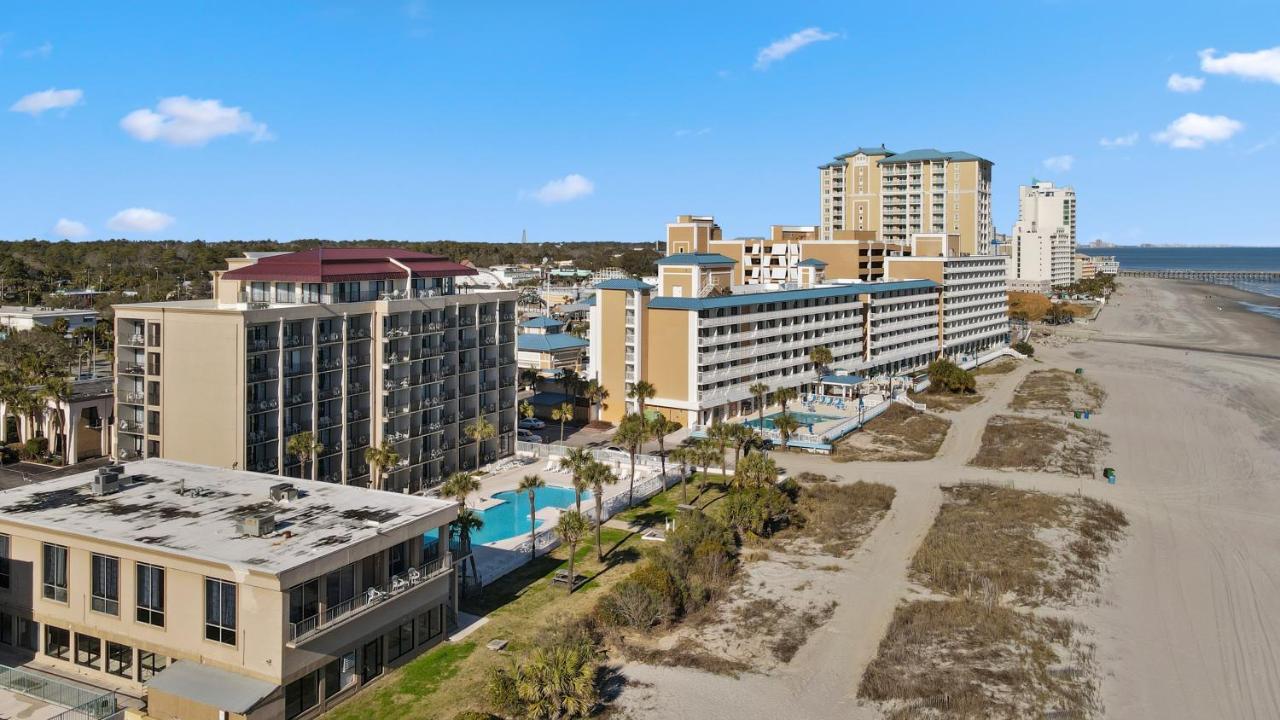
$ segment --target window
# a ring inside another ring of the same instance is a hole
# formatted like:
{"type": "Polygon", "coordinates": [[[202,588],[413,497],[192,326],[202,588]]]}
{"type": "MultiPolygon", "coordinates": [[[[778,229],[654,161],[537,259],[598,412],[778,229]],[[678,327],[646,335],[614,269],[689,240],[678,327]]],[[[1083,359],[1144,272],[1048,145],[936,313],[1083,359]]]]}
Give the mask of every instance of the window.
{"type": "Polygon", "coordinates": [[[77,633],[75,641],[75,664],[96,669],[100,668],[102,641],[96,637],[77,633]]]}
{"type": "Polygon", "coordinates": [[[352,564],[326,574],[325,587],[326,609],[337,611],[337,608],[353,599],[355,595],[354,565],[352,564]]]}
{"type": "Polygon", "coordinates": [[[39,624],[29,618],[17,617],[16,633],[17,647],[34,652],[38,651],[38,634],[39,624]]]}
{"type": "Polygon", "coordinates": [[[10,540],[9,536],[0,534],[0,589],[8,589],[10,586],[10,571],[9,566],[10,540]]]}
{"type": "Polygon", "coordinates": [[[70,653],[70,632],[65,629],[46,625],[44,651],[47,656],[62,660],[68,660],[70,653]]]}
{"type": "Polygon", "coordinates": [[[285,720],[290,720],[317,706],[319,702],[319,684],[322,671],[318,670],[309,673],[285,686],[285,720]]]}
{"type": "Polygon", "coordinates": [[[119,563],[118,558],[94,554],[91,556],[92,568],[92,583],[91,610],[112,615],[119,615],[118,575],[119,563]]]}
{"type": "Polygon", "coordinates": [[[160,384],[156,381],[147,381],[147,404],[152,405],[160,405],[160,384]]]}
{"type": "Polygon", "coordinates": [[[356,679],[356,651],[351,651],[328,663],[324,670],[324,694],[326,699],[333,697],[337,693],[353,684],[356,679]]]}
{"type": "Polygon", "coordinates": [[[236,584],[210,578],[205,578],[205,637],[210,640],[230,645],[236,645],[236,584]]]}
{"type": "Polygon", "coordinates": [[[305,303],[320,303],[321,299],[322,285],[318,283],[307,283],[303,285],[303,294],[302,301],[305,303]]]}
{"type": "Polygon", "coordinates": [[[136,621],[157,626],[164,626],[165,622],[165,572],[164,568],[147,564],[140,563],[136,564],[136,621]]]}
{"type": "Polygon", "coordinates": [[[111,674],[126,678],[130,678],[132,674],[133,660],[133,648],[129,646],[111,642],[106,642],[107,655],[106,664],[106,671],[111,674]]]}
{"type": "Polygon", "coordinates": [[[138,664],[139,668],[138,677],[138,682],[144,682],[148,680],[165,668],[168,664],[168,658],[162,655],[144,650],[140,650],[138,656],[138,664]]]}
{"type": "Polygon", "coordinates": [[[365,644],[362,653],[361,680],[362,684],[366,683],[379,676],[382,672],[381,639],[379,638],[365,644]]]}
{"type": "Polygon", "coordinates": [[[423,613],[418,616],[418,644],[423,644],[437,637],[443,633],[444,605],[440,605],[423,613]]]}
{"type": "Polygon", "coordinates": [[[265,282],[252,282],[250,285],[250,302],[259,303],[263,303],[268,302],[269,288],[269,284],[265,282]]]}
{"type": "Polygon", "coordinates": [[[148,347],[156,347],[160,346],[161,336],[161,327],[159,323],[153,322],[147,322],[147,343],[148,347]]]}
{"type": "Polygon", "coordinates": [[[159,411],[151,410],[147,410],[147,435],[160,435],[160,415],[159,411]]]}
{"type": "Polygon", "coordinates": [[[275,301],[278,303],[294,303],[294,293],[295,289],[293,283],[276,283],[275,288],[275,301]]]}
{"type": "Polygon", "coordinates": [[[289,623],[299,623],[316,618],[318,611],[319,579],[314,579],[290,589],[289,623]]]}
{"type": "Polygon", "coordinates": [[[405,571],[408,567],[408,548],[406,543],[400,543],[389,548],[388,553],[388,575],[392,577],[405,571]]]}
{"type": "Polygon", "coordinates": [[[411,619],[393,629],[387,636],[387,657],[390,662],[395,660],[413,649],[413,633],[414,621],[411,619]]]}
{"type": "Polygon", "coordinates": [[[49,544],[43,544],[43,594],[44,598],[67,603],[68,596],[67,573],[67,557],[68,551],[65,546],[49,544]]]}
{"type": "Polygon", "coordinates": [[[0,612],[0,644],[9,645],[13,645],[14,641],[14,617],[8,613],[0,612]]]}

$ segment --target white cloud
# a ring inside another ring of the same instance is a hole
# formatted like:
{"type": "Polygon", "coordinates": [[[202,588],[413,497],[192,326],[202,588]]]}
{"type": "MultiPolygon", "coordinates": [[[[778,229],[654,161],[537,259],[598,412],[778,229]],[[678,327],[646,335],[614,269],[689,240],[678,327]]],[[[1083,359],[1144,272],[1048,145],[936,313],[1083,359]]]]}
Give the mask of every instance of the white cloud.
{"type": "Polygon", "coordinates": [[[532,193],[532,197],[545,204],[562,203],[593,194],[595,188],[593,182],[581,175],[575,173],[567,175],[563,178],[549,181],[536,191],[532,193]]]}
{"type": "Polygon", "coordinates": [[[25,59],[44,59],[49,57],[53,50],[52,42],[46,41],[39,46],[22,52],[20,56],[25,59]]]}
{"type": "Polygon", "coordinates": [[[1176,73],[1172,73],[1169,77],[1166,84],[1168,89],[1175,92],[1184,93],[1192,93],[1199,92],[1203,87],[1205,82],[1204,78],[1192,76],[1186,76],[1176,73]]]}
{"type": "Polygon", "coordinates": [[[1255,52],[1229,53],[1220,57],[1216,56],[1217,51],[1211,48],[1200,52],[1201,68],[1204,72],[1219,74],[1234,75],[1251,80],[1263,80],[1280,84],[1280,46],[1261,50],[1255,52]]]}
{"type": "Polygon", "coordinates": [[[86,225],[77,221],[64,218],[60,218],[53,228],[53,233],[57,238],[75,239],[83,237],[88,234],[88,229],[86,225]]]}
{"type": "Polygon", "coordinates": [[[20,99],[9,108],[14,112],[24,112],[36,117],[46,111],[53,109],[67,108],[80,104],[83,98],[83,91],[79,89],[60,90],[51,88],[50,89],[29,94],[20,99]]]}
{"type": "Polygon", "coordinates": [[[831,40],[838,37],[838,33],[824,32],[818,27],[810,27],[791,34],[785,38],[775,41],[758,52],[755,64],[755,69],[764,70],[771,64],[787,57],[793,53],[813,43],[831,40]]]}
{"type": "Polygon", "coordinates": [[[1043,162],[1044,167],[1049,170],[1056,172],[1066,172],[1072,169],[1075,161],[1074,156],[1067,154],[1048,157],[1043,162]]]}
{"type": "Polygon", "coordinates": [[[154,109],[144,108],[131,112],[120,121],[121,127],[134,138],[147,142],[159,140],[173,145],[200,146],[222,136],[241,134],[249,135],[252,142],[271,140],[272,136],[265,124],[254,121],[251,115],[237,107],[226,107],[217,99],[195,99],[185,96],[163,98],[154,109]]]}
{"type": "Polygon", "coordinates": [[[696,129],[680,129],[674,132],[676,137],[700,136],[708,134],[711,132],[711,128],[707,127],[696,129]]]}
{"type": "Polygon", "coordinates": [[[165,229],[176,221],[173,217],[164,213],[145,208],[128,208],[117,213],[107,221],[107,225],[110,229],[120,232],[154,233],[165,229]]]}
{"type": "Polygon", "coordinates": [[[1114,147],[1127,147],[1135,145],[1139,138],[1139,133],[1135,132],[1112,138],[1104,138],[1100,139],[1099,144],[1103,147],[1111,148],[1114,147]]]}
{"type": "Polygon", "coordinates": [[[1169,124],[1166,129],[1152,136],[1158,142],[1166,143],[1175,148],[1186,149],[1201,149],[1208,143],[1214,143],[1227,140],[1244,128],[1244,124],[1225,115],[1209,116],[1194,113],[1187,113],[1169,124]]]}

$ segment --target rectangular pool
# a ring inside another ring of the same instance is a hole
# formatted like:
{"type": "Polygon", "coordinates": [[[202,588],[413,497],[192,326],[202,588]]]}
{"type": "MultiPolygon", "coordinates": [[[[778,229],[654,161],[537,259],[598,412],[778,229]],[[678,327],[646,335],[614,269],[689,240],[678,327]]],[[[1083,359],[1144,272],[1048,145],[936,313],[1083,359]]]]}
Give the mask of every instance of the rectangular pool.
{"type": "MultiPolygon", "coordinates": [[[[806,412],[789,412],[802,426],[814,425],[824,422],[843,419],[841,416],[832,416],[806,412]]],[[[767,429],[774,429],[773,419],[783,415],[779,412],[764,417],[763,422],[763,427],[767,429]]],[[[744,421],[744,425],[751,427],[760,427],[761,423],[759,417],[755,419],[744,421]]]]}
{"type": "MultiPolygon", "coordinates": [[[[476,513],[483,519],[484,527],[472,534],[472,544],[484,544],[503,540],[520,535],[528,535],[531,527],[531,521],[527,494],[512,490],[495,493],[491,497],[505,502],[476,513]]],[[[535,506],[537,510],[550,507],[559,508],[568,508],[574,506],[575,494],[573,488],[550,485],[535,491],[535,506]]],[[[591,491],[583,491],[582,499],[584,508],[590,507],[591,491]]]]}

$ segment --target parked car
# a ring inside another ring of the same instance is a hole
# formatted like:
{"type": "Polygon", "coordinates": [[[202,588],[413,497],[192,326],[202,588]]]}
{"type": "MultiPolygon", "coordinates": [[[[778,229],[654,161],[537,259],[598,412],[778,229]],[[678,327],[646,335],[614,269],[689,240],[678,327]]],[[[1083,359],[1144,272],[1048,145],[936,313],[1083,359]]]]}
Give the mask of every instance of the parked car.
{"type": "Polygon", "coordinates": [[[519,421],[518,426],[519,428],[527,430],[540,430],[546,428],[546,424],[543,420],[536,418],[524,418],[519,421]]]}
{"type": "Polygon", "coordinates": [[[610,445],[605,448],[605,450],[615,452],[624,453],[628,452],[624,448],[614,445],[610,445]]]}
{"type": "Polygon", "coordinates": [[[541,436],[529,430],[520,427],[517,431],[517,440],[525,442],[536,443],[542,443],[543,441],[541,436]]]}

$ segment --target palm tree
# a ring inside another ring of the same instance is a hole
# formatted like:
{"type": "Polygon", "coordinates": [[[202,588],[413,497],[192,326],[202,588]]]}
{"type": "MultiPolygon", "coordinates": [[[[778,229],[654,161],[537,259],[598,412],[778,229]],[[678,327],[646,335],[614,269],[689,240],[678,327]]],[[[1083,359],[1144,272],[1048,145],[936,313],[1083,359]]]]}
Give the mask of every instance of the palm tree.
{"type": "Polygon", "coordinates": [[[729,444],[733,442],[734,425],[715,420],[707,432],[707,436],[717,451],[722,476],[727,476],[727,466],[725,453],[729,444]]]}
{"type": "Polygon", "coordinates": [[[759,415],[759,426],[762,431],[764,427],[764,417],[765,401],[770,391],[769,386],[761,381],[753,384],[748,388],[755,401],[759,415]]]}
{"type": "Polygon", "coordinates": [[[687,474],[687,465],[690,464],[694,456],[694,452],[692,447],[687,445],[674,448],[671,454],[671,459],[675,462],[679,463],[681,467],[680,480],[681,478],[682,504],[688,504],[686,483],[687,474]]]}
{"type": "Polygon", "coordinates": [[[518,411],[521,417],[528,419],[533,417],[535,413],[535,409],[529,401],[523,400],[519,402],[518,411]]]}
{"type": "Polygon", "coordinates": [[[666,462],[665,437],[670,434],[676,432],[682,428],[681,423],[671,420],[664,415],[659,414],[652,419],[649,423],[650,436],[658,441],[659,449],[659,453],[661,460],[661,468],[662,474],[665,478],[666,472],[666,462]]]}
{"type": "Polygon", "coordinates": [[[613,437],[614,441],[627,450],[630,460],[630,487],[628,497],[628,507],[632,506],[634,499],[635,459],[644,442],[649,439],[649,429],[646,425],[641,415],[627,415],[623,419],[613,437]]]}
{"type": "Polygon", "coordinates": [[[480,481],[470,472],[453,472],[440,487],[440,493],[455,500],[461,505],[465,506],[468,496],[480,489],[480,481]]]}
{"type": "Polygon", "coordinates": [[[593,410],[594,421],[599,421],[599,416],[600,408],[605,400],[609,397],[609,391],[594,378],[588,382],[584,391],[584,395],[593,410]]]}
{"type": "Polygon", "coordinates": [[[581,495],[586,486],[583,479],[586,469],[590,463],[594,462],[594,455],[591,450],[583,447],[575,447],[569,449],[560,460],[559,469],[570,472],[575,493],[575,509],[581,513],[581,495]]]}
{"type": "MultiPolygon", "coordinates": [[[[456,520],[452,524],[451,534],[456,534],[459,539],[459,554],[463,558],[461,583],[465,586],[467,578],[465,562],[469,558],[471,567],[471,576],[475,578],[478,584],[480,578],[474,554],[471,553],[471,538],[472,534],[484,528],[484,518],[478,513],[464,506],[459,509],[456,520]]],[[[455,619],[457,610],[455,607],[455,619]]]]}
{"type": "MultiPolygon", "coordinates": [[[[799,395],[795,387],[783,387],[774,392],[775,399],[779,402],[784,416],[787,412],[787,406],[788,402],[796,400],[799,395]]],[[[776,420],[775,425],[776,428],[776,420]]]]}
{"type": "Polygon", "coordinates": [[[811,349],[809,355],[809,359],[815,366],[815,371],[820,380],[825,370],[833,361],[833,355],[830,349],[824,345],[820,345],[811,349]]]}
{"type": "Polygon", "coordinates": [[[510,670],[500,669],[491,675],[490,686],[503,689],[496,691],[512,698],[510,706],[503,709],[514,716],[534,720],[556,720],[587,717],[599,703],[597,676],[599,669],[599,656],[591,643],[579,642],[571,643],[561,642],[550,646],[536,648],[526,663],[512,663],[510,670]]]}
{"type": "Polygon", "coordinates": [[[464,428],[464,433],[472,440],[476,443],[476,461],[474,469],[478,470],[481,462],[481,452],[483,441],[496,437],[497,433],[497,428],[484,417],[478,417],[464,428]]]}
{"type": "Polygon", "coordinates": [[[561,512],[555,528],[556,535],[569,547],[568,560],[568,571],[569,579],[567,591],[571,594],[576,584],[575,565],[576,546],[590,530],[590,525],[584,515],[576,511],[565,510],[561,512]]]}
{"type": "Polygon", "coordinates": [[[400,457],[388,441],[383,440],[380,445],[367,447],[363,456],[370,469],[372,487],[379,490],[383,490],[383,470],[400,462],[400,457]]]}
{"type": "Polygon", "coordinates": [[[730,425],[729,441],[734,445],[735,453],[735,468],[741,458],[744,448],[754,440],[757,434],[755,430],[747,425],[737,424],[730,425]]]}
{"type": "Polygon", "coordinates": [[[644,380],[640,380],[631,384],[627,394],[629,398],[636,401],[638,406],[638,414],[643,417],[645,413],[645,404],[647,400],[653,398],[656,394],[656,390],[652,384],[644,380]]]}
{"type": "Polygon", "coordinates": [[[530,528],[530,547],[531,561],[536,558],[536,501],[535,494],[537,490],[546,486],[545,481],[537,474],[524,476],[516,488],[518,493],[528,493],[528,498],[531,527],[530,528]]]}
{"type": "Polygon", "coordinates": [[[480,483],[471,472],[454,472],[441,484],[440,493],[457,501],[460,506],[457,519],[454,524],[459,538],[460,553],[465,560],[469,556],[473,575],[478,581],[479,576],[475,558],[471,551],[471,531],[483,528],[483,518],[466,506],[468,495],[479,490],[480,483]]]}
{"type": "MultiPolygon", "coordinates": [[[[66,425],[62,409],[64,404],[69,400],[72,392],[72,382],[68,377],[61,375],[53,375],[43,379],[43,384],[38,393],[41,400],[52,400],[56,408],[52,416],[55,435],[60,435],[64,432],[66,425]]],[[[70,455],[70,447],[63,447],[63,464],[70,455]]],[[[70,442],[69,434],[65,441],[70,442]]]]}
{"type": "Polygon", "coordinates": [[[565,423],[573,418],[574,414],[574,406],[567,401],[552,409],[551,416],[552,420],[560,423],[560,440],[563,444],[565,433],[565,423]]]}
{"type": "Polygon", "coordinates": [[[748,485],[760,486],[776,482],[778,471],[775,461],[758,452],[747,457],[735,470],[734,483],[744,488],[748,485]]]}
{"type": "Polygon", "coordinates": [[[693,458],[695,465],[701,466],[702,470],[702,480],[701,487],[704,489],[709,479],[709,468],[716,460],[718,454],[713,443],[706,439],[700,439],[693,444],[693,458]]]}
{"type": "Polygon", "coordinates": [[[773,419],[774,427],[781,435],[783,450],[787,449],[790,437],[801,427],[801,423],[792,415],[785,413],[773,419]]]}
{"type": "Polygon", "coordinates": [[[603,520],[603,500],[605,485],[616,484],[620,480],[606,464],[593,460],[586,469],[585,478],[590,483],[595,503],[595,529],[598,560],[603,561],[604,557],[601,535],[601,528],[603,520]]]}
{"type": "Polygon", "coordinates": [[[570,368],[565,368],[561,370],[560,383],[572,402],[576,403],[576,400],[582,388],[582,378],[576,371],[570,368]]]}
{"type": "Polygon", "coordinates": [[[536,389],[536,385],[541,376],[536,369],[528,368],[520,370],[519,381],[522,386],[532,389],[536,389]]]}
{"type": "Polygon", "coordinates": [[[307,476],[308,463],[311,471],[309,475],[310,479],[316,480],[316,459],[319,454],[324,452],[325,447],[311,431],[303,431],[289,437],[286,444],[286,451],[297,459],[301,467],[302,475],[307,476]]]}

